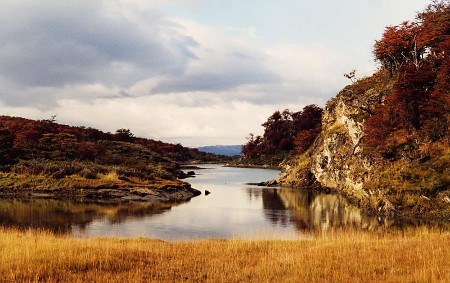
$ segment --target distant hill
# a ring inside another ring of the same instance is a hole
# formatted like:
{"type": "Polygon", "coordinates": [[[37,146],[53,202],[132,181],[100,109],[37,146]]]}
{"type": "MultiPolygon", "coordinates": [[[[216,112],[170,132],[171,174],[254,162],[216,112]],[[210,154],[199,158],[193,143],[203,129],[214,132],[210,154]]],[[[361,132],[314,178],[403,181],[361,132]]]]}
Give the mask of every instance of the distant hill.
{"type": "MultiPolygon", "coordinates": [[[[147,138],[136,137],[127,129],[120,129],[113,133],[106,133],[96,129],[59,124],[54,120],[50,119],[46,120],[34,120],[18,117],[4,116],[0,115],[0,165],[6,164],[6,157],[1,155],[3,148],[9,155],[14,155],[14,159],[24,159],[26,160],[30,158],[26,156],[17,156],[18,149],[21,149],[20,153],[24,155],[24,149],[31,151],[41,150],[43,138],[50,138],[55,139],[59,142],[63,141],[67,143],[67,139],[77,144],[67,147],[76,152],[65,159],[69,160],[78,159],[86,159],[86,153],[81,151],[88,151],[92,160],[105,157],[102,150],[97,150],[90,149],[92,143],[98,144],[100,142],[105,141],[126,142],[142,146],[156,153],[179,163],[194,162],[211,162],[226,161],[231,158],[201,152],[194,148],[185,147],[180,144],[171,144],[147,138]]],[[[17,163],[17,160],[13,162],[10,160],[13,164],[17,163]]],[[[51,140],[50,143],[55,141],[51,140]]]]}
{"type": "Polygon", "coordinates": [[[242,145],[216,145],[214,146],[210,146],[198,147],[199,152],[200,151],[221,155],[230,156],[240,156],[242,155],[241,151],[242,145]]]}

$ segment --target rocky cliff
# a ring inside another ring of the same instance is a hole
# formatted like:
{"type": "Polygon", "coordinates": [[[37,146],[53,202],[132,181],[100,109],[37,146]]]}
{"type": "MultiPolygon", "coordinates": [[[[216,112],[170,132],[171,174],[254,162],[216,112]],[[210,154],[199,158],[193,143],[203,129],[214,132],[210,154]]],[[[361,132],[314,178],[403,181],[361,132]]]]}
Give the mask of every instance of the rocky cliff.
{"type": "Polygon", "coordinates": [[[448,171],[448,147],[444,147],[444,153],[434,152],[439,157],[432,160],[428,159],[424,162],[433,163],[426,165],[418,161],[431,152],[425,150],[418,153],[412,158],[401,158],[395,162],[391,162],[382,158],[375,158],[364,146],[364,122],[386,98],[391,92],[394,82],[386,73],[378,73],[371,77],[363,79],[345,88],[334,98],[327,103],[322,120],[322,132],[307,152],[292,159],[285,160],[282,164],[282,171],[280,175],[280,181],[284,186],[310,188],[339,192],[372,213],[388,215],[402,213],[409,209],[417,213],[432,208],[440,215],[448,215],[449,207],[448,178],[444,176],[448,171]],[[418,170],[419,166],[435,166],[437,158],[440,166],[444,167],[435,179],[439,179],[432,185],[433,180],[419,177],[415,180],[404,183],[398,189],[391,186],[399,183],[405,178],[406,172],[413,172],[418,170]]]}

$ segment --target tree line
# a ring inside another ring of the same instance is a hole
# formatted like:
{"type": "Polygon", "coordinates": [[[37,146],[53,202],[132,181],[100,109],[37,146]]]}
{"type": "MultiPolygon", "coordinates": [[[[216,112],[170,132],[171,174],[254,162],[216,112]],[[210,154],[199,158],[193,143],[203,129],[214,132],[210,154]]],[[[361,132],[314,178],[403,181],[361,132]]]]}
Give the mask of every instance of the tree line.
{"type": "Polygon", "coordinates": [[[260,165],[265,164],[276,166],[291,152],[295,151],[301,154],[309,148],[321,130],[321,120],[323,109],[316,105],[309,105],[304,107],[302,111],[292,112],[287,109],[281,112],[276,110],[262,125],[264,128],[264,134],[261,136],[256,136],[251,133],[246,144],[242,148],[243,158],[252,163],[260,165]]]}
{"type": "Polygon", "coordinates": [[[391,94],[369,119],[365,122],[366,144],[385,157],[390,158],[394,157],[400,149],[415,147],[421,142],[435,142],[445,137],[448,133],[450,76],[450,5],[448,1],[435,1],[422,12],[418,13],[413,21],[406,21],[397,26],[390,26],[386,28],[382,38],[375,43],[374,50],[375,59],[380,62],[381,68],[380,72],[387,72],[395,81],[391,94]]]}

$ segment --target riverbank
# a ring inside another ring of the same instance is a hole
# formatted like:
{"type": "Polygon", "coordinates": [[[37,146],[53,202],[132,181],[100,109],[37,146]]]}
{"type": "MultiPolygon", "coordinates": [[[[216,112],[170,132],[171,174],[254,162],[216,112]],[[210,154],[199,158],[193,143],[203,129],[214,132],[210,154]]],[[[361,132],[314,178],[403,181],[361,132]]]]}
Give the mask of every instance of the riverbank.
{"type": "Polygon", "coordinates": [[[278,166],[273,166],[265,164],[263,165],[253,164],[235,163],[228,163],[223,166],[227,167],[246,168],[265,169],[279,170],[282,168],[278,166]]]}
{"type": "Polygon", "coordinates": [[[118,239],[112,238],[78,239],[65,235],[56,236],[49,232],[30,230],[22,232],[16,230],[0,229],[0,280],[25,281],[82,281],[86,282],[125,281],[216,281],[223,282],[252,281],[293,281],[300,282],[322,281],[349,282],[412,281],[417,282],[450,281],[450,233],[427,228],[418,228],[405,231],[391,231],[384,234],[366,232],[342,231],[322,235],[311,241],[247,240],[205,240],[193,242],[165,242],[160,240],[142,239],[118,239]]]}
{"type": "Polygon", "coordinates": [[[170,202],[180,202],[189,200],[193,197],[202,194],[198,190],[191,188],[190,184],[177,180],[168,180],[157,178],[153,180],[143,180],[138,178],[128,177],[121,177],[117,174],[112,172],[107,174],[102,175],[96,179],[89,179],[76,175],[66,176],[63,178],[54,178],[44,175],[31,175],[7,173],[0,172],[0,197],[5,198],[31,198],[38,199],[42,198],[57,199],[81,199],[127,201],[143,201],[155,203],[170,202]]]}

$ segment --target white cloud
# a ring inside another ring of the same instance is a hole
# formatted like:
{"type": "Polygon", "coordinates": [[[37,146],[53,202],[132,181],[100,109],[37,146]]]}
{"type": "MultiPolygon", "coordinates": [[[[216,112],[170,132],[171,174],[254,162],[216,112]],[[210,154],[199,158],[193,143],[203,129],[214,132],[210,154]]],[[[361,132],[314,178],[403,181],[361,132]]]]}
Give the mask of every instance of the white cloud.
{"type": "MultiPolygon", "coordinates": [[[[369,64],[365,66],[352,66],[352,60],[338,51],[317,43],[307,45],[284,43],[267,45],[252,27],[227,27],[221,28],[183,19],[168,18],[156,8],[168,4],[161,1],[120,0],[102,2],[80,1],[73,5],[49,2],[45,6],[29,2],[7,1],[0,14],[7,24],[0,28],[0,113],[39,119],[47,118],[57,112],[59,122],[96,127],[106,131],[114,131],[119,128],[129,128],[137,135],[191,146],[243,143],[249,132],[261,133],[261,125],[274,110],[289,108],[296,111],[308,104],[322,104],[346,83],[342,74],[353,69],[370,69],[369,64]]],[[[202,1],[182,1],[187,5],[197,5],[202,1]]]]}
{"type": "Polygon", "coordinates": [[[238,36],[230,36],[219,29],[210,26],[202,25],[191,21],[171,19],[182,26],[187,36],[194,38],[199,45],[191,49],[197,59],[189,62],[185,73],[181,76],[171,76],[157,85],[152,91],[155,93],[162,93],[192,91],[217,91],[234,89],[239,86],[251,84],[269,84],[278,81],[278,77],[264,64],[267,58],[263,52],[258,48],[259,44],[250,39],[238,36]]]}

